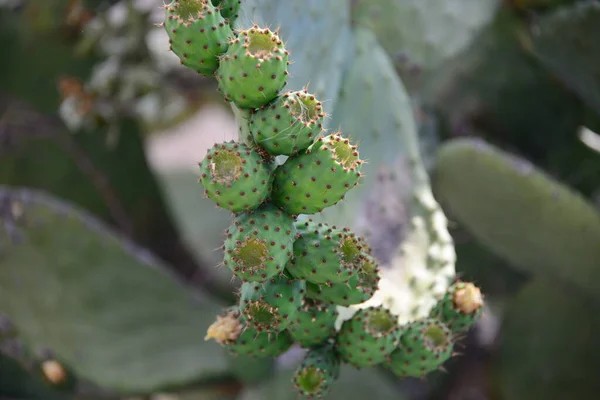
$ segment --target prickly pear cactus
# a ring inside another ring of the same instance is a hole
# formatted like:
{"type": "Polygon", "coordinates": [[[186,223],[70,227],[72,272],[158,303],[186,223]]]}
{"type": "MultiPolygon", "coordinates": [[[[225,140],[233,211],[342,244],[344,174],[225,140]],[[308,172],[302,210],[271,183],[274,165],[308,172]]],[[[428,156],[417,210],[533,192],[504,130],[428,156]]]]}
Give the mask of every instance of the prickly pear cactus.
{"type": "Polygon", "coordinates": [[[579,194],[552,178],[532,164],[512,154],[506,152],[480,139],[454,139],[441,146],[434,173],[434,186],[438,197],[454,218],[494,253],[507,260],[515,267],[526,273],[550,276],[570,283],[592,296],[598,297],[600,246],[600,214],[595,207],[579,194]]]}
{"type": "MultiPolygon", "coordinates": [[[[312,43],[300,42],[313,25],[285,27],[291,14],[297,22],[321,18],[333,3],[339,4],[335,15],[349,15],[348,3],[307,1],[301,8],[297,2],[250,1],[242,4],[227,51],[220,58],[215,75],[220,91],[239,117],[240,142],[227,144],[245,152],[231,150],[215,168],[216,154],[209,153],[202,163],[207,196],[223,207],[216,195],[229,199],[225,203],[234,214],[224,247],[224,261],[242,282],[236,303],[209,328],[206,338],[215,340],[231,351],[255,357],[274,357],[296,342],[308,352],[294,375],[293,385],[304,398],[325,397],[338,378],[341,364],[362,368],[387,365],[394,372],[399,371],[388,360],[402,348],[403,339],[426,359],[408,357],[408,374],[427,373],[439,367],[449,358],[455,336],[446,324],[457,320],[462,329],[473,325],[479,316],[482,303],[473,300],[470,292],[459,297],[451,286],[454,276],[454,251],[444,215],[431,194],[428,178],[421,161],[410,103],[389,59],[371,32],[359,27],[352,32],[346,74],[331,70],[331,87],[343,87],[333,93],[325,86],[314,92],[308,89],[310,76],[300,67],[297,75],[308,79],[280,94],[290,75],[287,64],[311,69],[310,59],[294,58],[294,48],[310,48],[312,43]],[[263,182],[254,202],[244,202],[257,181],[263,182]],[[338,105],[328,111],[323,93],[332,93],[338,105]],[[327,130],[323,117],[331,112],[334,130],[327,130]],[[215,171],[229,180],[216,189],[215,171]],[[261,15],[252,25],[246,21],[250,12],[261,15]],[[391,232],[399,221],[404,225],[401,235],[391,232]],[[269,26],[279,26],[291,36],[270,30],[269,26]],[[365,169],[375,176],[365,183],[365,169]],[[402,211],[393,200],[400,199],[402,211]]],[[[335,29],[352,29],[346,22],[335,29]]]]}

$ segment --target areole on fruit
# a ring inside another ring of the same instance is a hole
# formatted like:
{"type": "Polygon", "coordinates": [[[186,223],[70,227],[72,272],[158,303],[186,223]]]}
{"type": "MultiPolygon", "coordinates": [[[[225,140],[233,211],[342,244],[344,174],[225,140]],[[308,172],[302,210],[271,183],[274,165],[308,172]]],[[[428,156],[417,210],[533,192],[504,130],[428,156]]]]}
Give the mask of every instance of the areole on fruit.
{"type": "Polygon", "coordinates": [[[210,163],[210,169],[212,177],[216,183],[227,184],[232,182],[239,178],[242,171],[243,164],[244,162],[239,152],[231,149],[224,149],[214,153],[214,154],[208,156],[210,163]]]}

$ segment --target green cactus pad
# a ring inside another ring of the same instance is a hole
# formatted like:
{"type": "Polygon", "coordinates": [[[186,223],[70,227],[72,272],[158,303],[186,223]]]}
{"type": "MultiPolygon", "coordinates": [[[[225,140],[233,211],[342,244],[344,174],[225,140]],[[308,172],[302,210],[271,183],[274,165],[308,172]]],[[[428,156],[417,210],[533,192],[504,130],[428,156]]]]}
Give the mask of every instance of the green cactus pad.
{"type": "Polygon", "coordinates": [[[169,38],[171,49],[180,59],[183,65],[196,71],[200,74],[207,76],[213,76],[219,65],[219,57],[227,51],[231,39],[234,35],[232,30],[218,10],[207,0],[173,0],[170,4],[165,5],[166,15],[164,26],[169,38]]]}
{"type": "Polygon", "coordinates": [[[342,359],[348,363],[356,367],[366,367],[375,365],[384,362],[387,356],[393,352],[398,346],[402,332],[398,323],[398,319],[388,310],[382,307],[368,307],[359,310],[348,320],[343,323],[337,337],[337,349],[342,359]]]}
{"type": "Polygon", "coordinates": [[[385,365],[398,376],[404,376],[421,377],[440,368],[444,362],[451,358],[453,349],[453,337],[449,328],[441,322],[435,319],[425,319],[410,323],[405,329],[402,335],[399,347],[391,353],[385,365]]]}
{"type": "Polygon", "coordinates": [[[295,342],[306,348],[317,345],[334,336],[336,332],[335,327],[335,323],[338,315],[337,310],[335,305],[326,304],[316,300],[305,298],[303,304],[299,309],[287,330],[295,342]]]}
{"type": "Polygon", "coordinates": [[[255,24],[252,28],[240,31],[237,37],[230,42],[228,50],[220,59],[220,65],[216,73],[219,90],[227,100],[232,102],[240,109],[256,109],[272,101],[276,97],[286,84],[288,72],[288,53],[282,41],[276,33],[255,24]]]}
{"type": "Polygon", "coordinates": [[[297,235],[294,244],[294,257],[286,267],[289,273],[298,279],[305,279],[310,282],[318,284],[327,283],[345,283],[358,271],[359,264],[363,257],[367,256],[370,249],[364,240],[358,237],[347,229],[340,229],[324,223],[320,223],[309,220],[296,223],[297,235]]]}
{"type": "Polygon", "coordinates": [[[260,282],[265,282],[283,271],[286,265],[292,257],[295,231],[293,218],[285,214],[274,206],[267,204],[251,212],[241,213],[235,217],[232,224],[227,231],[224,246],[224,258],[223,263],[232,270],[234,274],[243,281],[260,282]]]}
{"type": "Polygon", "coordinates": [[[301,280],[288,279],[284,274],[282,274],[263,283],[253,282],[247,282],[241,285],[241,289],[239,306],[242,314],[247,318],[249,327],[259,332],[277,333],[287,328],[293,321],[299,309],[302,305],[306,287],[305,281],[301,280]]]}
{"type": "Polygon", "coordinates": [[[370,299],[378,289],[380,277],[378,267],[375,259],[371,256],[363,255],[360,260],[357,273],[352,276],[349,281],[344,283],[322,284],[315,284],[307,281],[307,297],[313,299],[342,306],[348,306],[362,303],[370,299]]]}
{"type": "Polygon", "coordinates": [[[213,339],[222,345],[232,354],[247,355],[257,357],[275,357],[284,353],[292,346],[293,342],[288,333],[284,331],[274,334],[266,332],[258,332],[247,325],[247,321],[236,306],[227,309],[224,315],[218,316],[216,321],[209,327],[206,335],[205,340],[213,339]]]}
{"type": "Polygon", "coordinates": [[[220,207],[236,212],[248,211],[256,209],[266,200],[270,193],[272,181],[271,169],[257,152],[245,144],[232,142],[216,144],[207,151],[207,155],[199,165],[201,173],[200,181],[204,188],[205,195],[216,203],[220,207]]]}
{"type": "Polygon", "coordinates": [[[249,129],[254,141],[272,155],[290,155],[298,153],[308,148],[322,131],[325,115],[321,102],[316,99],[315,95],[311,94],[306,90],[288,92],[278,97],[271,103],[262,107],[251,114],[249,121],[249,129]]]}
{"type": "Polygon", "coordinates": [[[511,263],[513,267],[524,273],[543,276],[567,282],[593,297],[598,297],[600,246],[600,212],[584,198],[524,159],[504,151],[480,139],[461,138],[446,142],[439,150],[434,177],[435,191],[441,203],[454,219],[488,249],[511,263]]]}
{"type": "Polygon", "coordinates": [[[219,9],[221,14],[227,21],[231,25],[237,19],[238,15],[241,5],[241,0],[212,0],[213,5],[219,9]]]}
{"type": "Polygon", "coordinates": [[[274,174],[273,195],[273,202],[291,215],[304,214],[314,214],[334,205],[341,201],[346,193],[358,184],[361,175],[360,169],[364,161],[359,158],[359,153],[356,146],[351,144],[349,139],[345,138],[338,132],[328,136],[319,138],[307,149],[305,153],[289,159],[275,170],[274,174]]]}
{"type": "Polygon", "coordinates": [[[479,288],[471,283],[459,281],[450,286],[446,294],[436,305],[431,312],[431,316],[438,319],[451,329],[454,334],[465,332],[478,320],[482,313],[483,307],[483,297],[479,288]]]}
{"type": "Polygon", "coordinates": [[[318,398],[321,399],[326,397],[329,393],[333,384],[340,377],[340,360],[333,346],[328,344],[321,346],[315,347],[309,350],[300,366],[297,368],[293,377],[293,383],[296,390],[302,397],[310,399],[318,398]]]}

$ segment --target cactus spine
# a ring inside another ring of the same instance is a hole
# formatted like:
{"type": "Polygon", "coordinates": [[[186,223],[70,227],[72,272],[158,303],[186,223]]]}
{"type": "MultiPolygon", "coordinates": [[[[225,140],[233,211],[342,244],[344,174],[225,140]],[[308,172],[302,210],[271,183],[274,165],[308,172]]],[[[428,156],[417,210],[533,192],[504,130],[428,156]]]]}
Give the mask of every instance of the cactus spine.
{"type": "Polygon", "coordinates": [[[324,398],[338,377],[341,362],[360,368],[385,364],[398,374],[408,375],[427,372],[438,367],[450,356],[453,335],[450,327],[464,329],[474,323],[480,312],[465,304],[475,302],[472,287],[446,292],[447,276],[453,264],[451,241],[446,238],[440,211],[426,190],[416,191],[412,205],[418,217],[411,221],[410,241],[403,249],[403,256],[408,262],[407,275],[399,277],[381,268],[366,239],[346,228],[297,218],[302,215],[316,214],[341,202],[347,193],[361,182],[363,161],[360,157],[358,146],[341,132],[327,133],[322,126],[326,112],[320,100],[306,89],[281,92],[287,83],[290,55],[278,33],[257,25],[234,31],[231,25],[239,9],[239,1],[175,0],[168,7],[165,28],[170,31],[172,49],[187,67],[200,71],[198,65],[209,64],[220,91],[239,116],[241,142],[217,143],[200,163],[201,177],[206,196],[234,214],[224,245],[224,263],[242,281],[237,303],[225,311],[209,328],[205,340],[214,340],[233,353],[263,357],[277,357],[296,343],[308,350],[292,381],[299,394],[307,398],[324,398]],[[434,238],[424,269],[419,262],[411,270],[410,247],[416,238],[434,238]],[[395,281],[408,282],[408,291],[424,296],[410,306],[419,312],[406,312],[407,305],[398,298],[395,281]],[[210,35],[192,37],[180,27],[173,32],[174,21],[202,29],[209,18],[219,22],[210,35]],[[432,288],[443,292],[437,308],[431,300],[432,288]],[[218,63],[207,62],[207,48],[218,63]],[[399,350],[405,347],[410,348],[411,358],[399,350]],[[289,156],[282,162],[274,158],[281,155],[289,156]],[[422,312],[433,310],[431,316],[422,312]]]}

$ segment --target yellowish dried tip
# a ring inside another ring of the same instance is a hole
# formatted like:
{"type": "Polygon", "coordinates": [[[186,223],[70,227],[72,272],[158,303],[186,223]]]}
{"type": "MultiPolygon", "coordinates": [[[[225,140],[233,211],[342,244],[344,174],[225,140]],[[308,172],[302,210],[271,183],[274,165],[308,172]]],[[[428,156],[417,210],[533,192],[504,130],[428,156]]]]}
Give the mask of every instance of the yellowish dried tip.
{"type": "Polygon", "coordinates": [[[468,314],[472,313],[478,310],[482,307],[484,303],[483,296],[479,288],[471,283],[466,283],[464,287],[458,290],[454,294],[454,298],[453,300],[456,307],[459,311],[463,313],[468,314]]]}
{"type": "Polygon", "coordinates": [[[53,384],[59,384],[64,382],[67,377],[67,373],[63,367],[58,361],[54,360],[47,360],[42,363],[41,368],[45,377],[53,384]]]}
{"type": "Polygon", "coordinates": [[[224,344],[236,340],[242,332],[242,325],[234,313],[230,313],[225,316],[217,316],[217,320],[208,328],[207,333],[204,339],[206,341],[213,339],[219,343],[224,344]]]}

